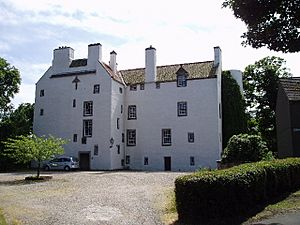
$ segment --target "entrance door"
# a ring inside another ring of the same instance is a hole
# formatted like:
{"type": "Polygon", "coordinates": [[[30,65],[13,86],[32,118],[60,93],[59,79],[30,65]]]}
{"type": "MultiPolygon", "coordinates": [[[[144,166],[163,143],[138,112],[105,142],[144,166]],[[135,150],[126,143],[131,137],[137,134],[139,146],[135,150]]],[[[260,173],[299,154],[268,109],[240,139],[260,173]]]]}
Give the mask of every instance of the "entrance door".
{"type": "Polygon", "coordinates": [[[164,157],[164,165],[165,171],[171,171],[171,157],[164,157]]]}
{"type": "Polygon", "coordinates": [[[82,152],[80,153],[79,154],[79,164],[80,170],[90,170],[90,153],[88,152],[82,152]]]}

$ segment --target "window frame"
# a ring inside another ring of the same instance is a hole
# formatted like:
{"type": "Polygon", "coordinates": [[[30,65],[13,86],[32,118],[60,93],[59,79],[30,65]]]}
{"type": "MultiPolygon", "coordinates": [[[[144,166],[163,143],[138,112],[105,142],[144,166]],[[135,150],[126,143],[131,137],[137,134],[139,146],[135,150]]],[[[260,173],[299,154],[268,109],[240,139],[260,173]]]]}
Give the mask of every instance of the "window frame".
{"type": "Polygon", "coordinates": [[[83,137],[92,137],[93,129],[93,123],[92,119],[85,119],[87,120],[83,120],[83,137]],[[87,128],[86,126],[87,124],[87,128]]]}
{"type": "Polygon", "coordinates": [[[190,166],[195,166],[195,157],[194,156],[190,156],[190,166]]]}
{"type": "Polygon", "coordinates": [[[131,147],[132,146],[136,146],[136,129],[127,129],[127,138],[126,142],[127,146],[131,147]]]}
{"type": "Polygon", "coordinates": [[[73,142],[77,142],[78,140],[78,135],[77,134],[73,134],[73,142]]]}
{"type": "Polygon", "coordinates": [[[44,89],[41,89],[40,92],[40,97],[44,97],[45,96],[45,92],[44,89]]]}
{"type": "Polygon", "coordinates": [[[171,146],[172,144],[172,132],[170,128],[164,128],[163,130],[162,128],[161,134],[162,142],[162,146],[171,146]]]}
{"type": "Polygon", "coordinates": [[[194,143],[195,139],[194,136],[194,132],[188,132],[188,142],[190,143],[194,143]]]}
{"type": "Polygon", "coordinates": [[[144,84],[140,84],[140,90],[144,90],[145,89],[145,85],[144,84]]]}
{"type": "Polygon", "coordinates": [[[125,160],[125,164],[130,164],[130,155],[126,155],[125,160]]]}
{"type": "Polygon", "coordinates": [[[93,90],[93,94],[100,94],[100,84],[95,84],[93,90]]]}
{"type": "Polygon", "coordinates": [[[84,101],[83,104],[83,116],[93,116],[93,101],[84,101]]]}
{"type": "Polygon", "coordinates": [[[155,85],[156,83],[156,89],[160,89],[160,82],[156,82],[155,85]]]}
{"type": "Polygon", "coordinates": [[[130,86],[130,91],[137,91],[137,85],[135,84],[131,85],[130,86]]]}
{"type": "Polygon", "coordinates": [[[128,120],[136,120],[137,118],[137,109],[136,105],[129,105],[128,108],[128,120]]]}
{"type": "Polygon", "coordinates": [[[93,151],[94,155],[94,156],[98,156],[99,154],[99,147],[97,143],[95,146],[94,144],[94,153],[93,151]]]}
{"type": "Polygon", "coordinates": [[[178,76],[177,74],[177,87],[186,87],[187,85],[187,76],[183,74],[179,74],[178,76]]]}
{"type": "Polygon", "coordinates": [[[187,103],[186,101],[179,101],[181,102],[177,102],[177,116],[180,117],[187,116],[188,114],[187,110],[188,112],[188,108],[187,103]]]}
{"type": "Polygon", "coordinates": [[[144,157],[144,164],[145,166],[149,165],[149,158],[148,157],[144,157]]]}
{"type": "Polygon", "coordinates": [[[44,109],[42,107],[40,110],[40,116],[43,116],[44,114],[44,109]]]}

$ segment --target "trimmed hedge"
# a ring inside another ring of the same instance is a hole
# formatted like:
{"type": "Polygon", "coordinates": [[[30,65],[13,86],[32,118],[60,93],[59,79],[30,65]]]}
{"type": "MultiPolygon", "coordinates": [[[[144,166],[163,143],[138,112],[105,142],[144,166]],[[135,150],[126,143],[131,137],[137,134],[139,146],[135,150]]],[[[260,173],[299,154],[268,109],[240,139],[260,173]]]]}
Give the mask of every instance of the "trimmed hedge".
{"type": "Polygon", "coordinates": [[[257,205],[268,201],[275,197],[300,187],[300,158],[289,158],[289,159],[266,161],[254,163],[249,163],[223,170],[197,172],[191,175],[182,176],[177,178],[175,182],[175,186],[176,202],[179,220],[184,221],[205,221],[217,218],[228,218],[246,214],[251,208],[257,205]]]}

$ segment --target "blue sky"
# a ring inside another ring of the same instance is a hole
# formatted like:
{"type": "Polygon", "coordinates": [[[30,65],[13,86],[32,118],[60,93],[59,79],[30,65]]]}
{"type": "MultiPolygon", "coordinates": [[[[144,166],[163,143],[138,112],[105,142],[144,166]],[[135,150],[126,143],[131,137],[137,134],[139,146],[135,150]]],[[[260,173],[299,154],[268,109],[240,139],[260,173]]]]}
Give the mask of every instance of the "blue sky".
{"type": "Polygon", "coordinates": [[[213,60],[213,46],[220,46],[223,54],[223,69],[238,69],[243,70],[248,65],[264,57],[273,55],[284,58],[291,73],[295,76],[300,76],[299,53],[285,54],[270,51],[266,48],[256,49],[241,46],[242,39],[240,37],[246,29],[245,25],[234,17],[230,10],[221,8],[223,0],[212,0],[208,1],[190,0],[181,1],[173,0],[153,0],[149,1],[133,0],[78,1],[42,0],[0,0],[0,56],[19,69],[21,73],[22,81],[21,89],[13,101],[16,106],[23,102],[34,102],[34,96],[35,84],[51,64],[53,49],[62,46],[71,46],[75,51],[75,58],[87,58],[87,48],[88,44],[101,42],[103,49],[103,58],[104,62],[109,62],[109,52],[113,50],[117,52],[118,69],[144,67],[144,49],[152,44],[157,50],[157,65],[213,60]]]}

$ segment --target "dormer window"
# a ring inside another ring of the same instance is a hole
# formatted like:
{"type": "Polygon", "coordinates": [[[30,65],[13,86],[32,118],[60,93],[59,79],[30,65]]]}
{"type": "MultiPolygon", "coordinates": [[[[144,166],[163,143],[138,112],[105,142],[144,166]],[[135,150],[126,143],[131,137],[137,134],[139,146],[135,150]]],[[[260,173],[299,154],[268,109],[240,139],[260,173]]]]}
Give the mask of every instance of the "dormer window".
{"type": "Polygon", "coordinates": [[[177,87],[186,87],[187,85],[187,81],[188,73],[182,66],[181,64],[181,66],[176,73],[177,75],[177,87]]]}
{"type": "Polygon", "coordinates": [[[177,78],[177,87],[186,87],[187,85],[187,77],[184,75],[178,75],[177,78]]]}

